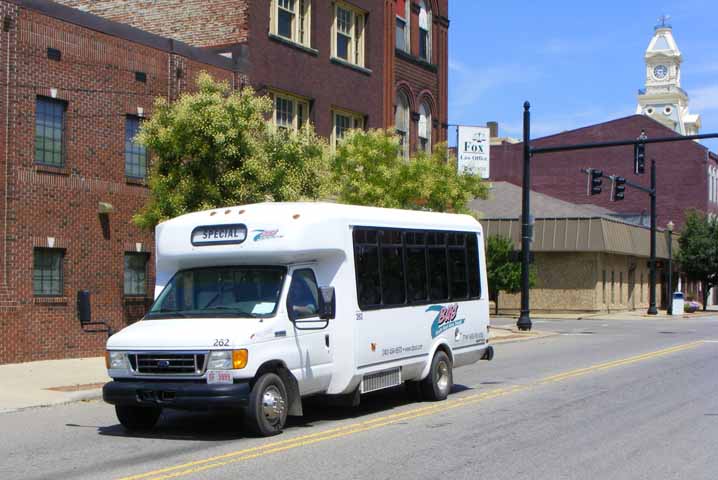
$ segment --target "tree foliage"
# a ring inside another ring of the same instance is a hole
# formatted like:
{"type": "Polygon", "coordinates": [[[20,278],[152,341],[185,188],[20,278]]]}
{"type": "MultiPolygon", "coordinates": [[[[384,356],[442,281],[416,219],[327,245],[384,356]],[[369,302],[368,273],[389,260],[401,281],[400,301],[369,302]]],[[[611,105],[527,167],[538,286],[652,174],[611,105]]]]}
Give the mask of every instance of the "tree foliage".
{"type": "Polygon", "coordinates": [[[718,285],[718,222],[697,211],[688,211],[686,215],[686,222],[678,240],[679,248],[676,257],[682,270],[689,280],[701,283],[703,294],[703,311],[707,308],[708,292],[711,287],[718,285]]]}
{"type": "Polygon", "coordinates": [[[153,163],[148,180],[151,194],[148,204],[133,218],[137,225],[151,229],[159,222],[188,212],[230,205],[269,201],[287,201],[322,198],[327,195],[329,182],[329,161],[326,145],[309,127],[298,132],[273,127],[265,118],[272,107],[270,98],[257,96],[252,89],[246,88],[240,92],[235,91],[225,82],[217,82],[208,74],[202,73],[198,76],[196,92],[182,95],[178,101],[171,103],[162,98],[156,99],[153,117],[143,123],[137,140],[152,151],[153,163]]]}
{"type": "MultiPolygon", "coordinates": [[[[508,293],[518,293],[521,289],[521,263],[514,260],[513,251],[513,242],[508,238],[503,236],[493,235],[488,237],[486,246],[487,270],[487,280],[489,288],[489,298],[495,302],[495,313],[498,314],[499,302],[499,295],[502,290],[508,293]]],[[[534,267],[529,270],[529,282],[530,286],[534,286],[536,282],[536,273],[534,267]]]]}
{"type": "Polygon", "coordinates": [[[488,191],[486,183],[476,176],[458,174],[455,158],[450,156],[445,144],[436,145],[433,154],[421,152],[408,161],[403,159],[398,136],[389,131],[377,129],[368,131],[356,130],[350,132],[340,141],[333,159],[333,168],[338,200],[343,203],[405,209],[416,209],[455,213],[469,213],[468,202],[476,197],[486,198],[488,191]]]}

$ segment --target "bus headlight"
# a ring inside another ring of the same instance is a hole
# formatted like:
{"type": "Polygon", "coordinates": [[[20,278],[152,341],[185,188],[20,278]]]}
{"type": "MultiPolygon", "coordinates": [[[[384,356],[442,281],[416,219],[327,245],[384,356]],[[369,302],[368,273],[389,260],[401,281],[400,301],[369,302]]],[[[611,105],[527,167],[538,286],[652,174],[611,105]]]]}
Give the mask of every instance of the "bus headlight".
{"type": "Polygon", "coordinates": [[[127,356],[124,352],[108,351],[106,353],[106,367],[109,369],[128,369],[129,365],[128,364],[127,356]]]}
{"type": "Polygon", "coordinates": [[[247,365],[248,357],[248,352],[245,348],[238,350],[211,351],[207,366],[207,370],[221,370],[242,369],[247,365]]]}

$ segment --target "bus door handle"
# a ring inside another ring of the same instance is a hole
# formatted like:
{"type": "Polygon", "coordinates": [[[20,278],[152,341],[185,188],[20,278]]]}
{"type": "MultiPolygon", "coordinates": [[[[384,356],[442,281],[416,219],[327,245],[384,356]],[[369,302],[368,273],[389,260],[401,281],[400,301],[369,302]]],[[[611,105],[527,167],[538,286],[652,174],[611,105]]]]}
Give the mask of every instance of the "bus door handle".
{"type": "Polygon", "coordinates": [[[328,350],[330,346],[330,343],[329,334],[325,334],[325,345],[328,350]]]}

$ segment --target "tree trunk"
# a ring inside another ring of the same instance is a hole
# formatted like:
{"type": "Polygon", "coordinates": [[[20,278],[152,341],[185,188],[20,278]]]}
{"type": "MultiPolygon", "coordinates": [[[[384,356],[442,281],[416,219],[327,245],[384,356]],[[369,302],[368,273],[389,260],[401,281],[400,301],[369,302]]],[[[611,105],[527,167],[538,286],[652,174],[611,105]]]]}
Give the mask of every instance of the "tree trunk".
{"type": "Polygon", "coordinates": [[[495,306],[495,314],[497,317],[499,310],[499,306],[498,302],[499,296],[498,290],[495,296],[495,302],[494,300],[495,306]]]}

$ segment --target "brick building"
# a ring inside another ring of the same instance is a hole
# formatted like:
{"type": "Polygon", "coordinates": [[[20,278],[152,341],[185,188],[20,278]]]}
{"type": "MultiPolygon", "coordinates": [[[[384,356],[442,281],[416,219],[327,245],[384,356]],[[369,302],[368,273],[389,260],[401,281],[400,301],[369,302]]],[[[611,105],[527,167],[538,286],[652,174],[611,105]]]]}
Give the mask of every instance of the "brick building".
{"type": "Polygon", "coordinates": [[[319,133],[333,141],[349,128],[396,128],[405,140],[406,151],[431,147],[447,137],[448,0],[353,0],[330,2],[314,0],[207,1],[203,0],[59,0],[0,0],[0,118],[4,133],[0,135],[2,232],[0,286],[0,363],[101,354],[106,339],[100,334],[83,334],[76,317],[75,294],[80,289],[92,290],[93,318],[107,320],[116,330],[142,316],[153,294],[153,234],[135,228],[130,219],[147,198],[146,175],[149,156],[133,139],[142,118],[150,116],[155,97],[173,98],[193,87],[196,75],[203,69],[238,88],[247,84],[274,98],[273,122],[293,129],[310,121],[319,133]]]}
{"type": "Polygon", "coordinates": [[[232,60],[197,48],[46,1],[0,0],[0,121],[3,131],[0,135],[2,231],[0,285],[0,363],[100,354],[106,338],[100,334],[83,334],[76,318],[75,293],[82,288],[92,290],[93,315],[119,328],[141,316],[152,296],[153,234],[134,227],[130,218],[146,200],[147,153],[131,140],[142,118],[152,114],[154,98],[162,96],[172,99],[193,85],[195,76],[204,69],[237,85],[246,80],[232,60]]]}
{"type": "MultiPolygon", "coordinates": [[[[610,180],[604,178],[602,195],[586,196],[587,178],[578,169],[590,167],[603,170],[604,175],[618,175],[645,186],[649,185],[650,160],[655,158],[657,167],[657,212],[658,226],[663,227],[672,219],[678,231],[683,226],[685,209],[696,209],[714,215],[718,214],[718,156],[693,140],[646,145],[646,174],[636,177],[633,172],[633,146],[536,155],[531,162],[531,186],[535,191],[577,204],[594,204],[612,210],[628,220],[636,221],[643,217],[643,223],[648,222],[649,198],[642,192],[627,187],[624,201],[610,202],[610,180]]],[[[644,115],[631,116],[532,140],[533,147],[619,140],[637,138],[643,129],[649,138],[680,136],[671,129],[644,115]]],[[[522,143],[492,145],[490,169],[492,180],[502,180],[521,185],[523,168],[522,143]]]]}
{"type": "Polygon", "coordinates": [[[204,0],[58,0],[63,4],[214,51],[246,63],[251,84],[260,92],[275,96],[274,120],[278,123],[295,127],[305,122],[312,122],[319,134],[334,139],[347,128],[360,127],[374,128],[395,126],[405,140],[407,154],[419,148],[428,148],[447,139],[448,71],[448,0],[229,0],[208,2],[204,0]]]}

